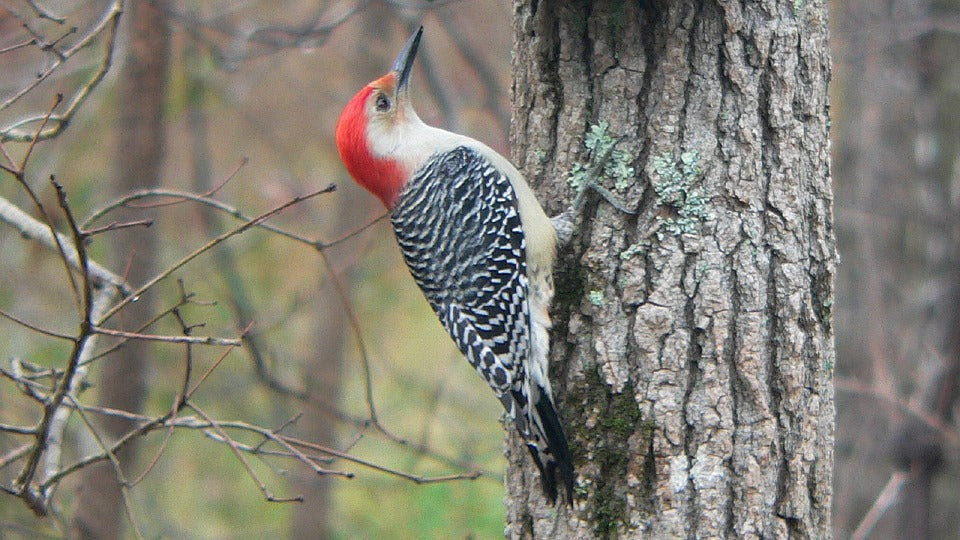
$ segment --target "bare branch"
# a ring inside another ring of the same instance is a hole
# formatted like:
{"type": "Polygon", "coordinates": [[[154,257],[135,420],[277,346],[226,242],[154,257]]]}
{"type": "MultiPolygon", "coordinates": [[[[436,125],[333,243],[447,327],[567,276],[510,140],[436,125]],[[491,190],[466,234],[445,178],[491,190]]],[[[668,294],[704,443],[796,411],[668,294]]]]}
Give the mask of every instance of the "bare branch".
{"type": "Polygon", "coordinates": [[[322,262],[332,282],[350,323],[357,345],[364,377],[365,398],[372,425],[390,439],[401,444],[407,444],[406,440],[391,433],[379,422],[373,397],[372,378],[369,359],[358,318],[353,310],[352,305],[342,283],[337,276],[326,253],[321,250],[320,255],[322,262]]]}
{"type": "Polygon", "coordinates": [[[209,336],[183,336],[146,334],[134,332],[128,332],[96,326],[92,329],[94,333],[130,339],[137,339],[170,343],[178,343],[208,345],[236,347],[242,346],[242,340],[233,338],[221,338],[209,336]]]}
{"type": "MultiPolygon", "coordinates": [[[[193,201],[222,211],[244,222],[252,222],[255,218],[246,215],[236,208],[230,205],[204,195],[198,195],[193,193],[174,190],[160,189],[147,189],[135,191],[124,196],[95,211],[84,221],[83,226],[88,227],[92,223],[101,218],[108,213],[122,207],[131,207],[130,202],[142,199],[157,197],[168,197],[178,199],[178,201],[146,206],[151,207],[162,205],[177,204],[184,201],[193,201]]],[[[261,222],[255,226],[315,247],[318,242],[284,230],[269,223],[261,222]]]]}
{"type": "MultiPolygon", "coordinates": [[[[0,470],[22,458],[23,456],[27,455],[32,447],[32,444],[28,443],[23,445],[8,452],[2,456],[0,456],[0,470]]],[[[10,494],[16,495],[15,492],[10,494]]]]}
{"type": "Polygon", "coordinates": [[[360,1],[326,22],[322,22],[327,13],[329,2],[318,2],[316,11],[302,17],[303,23],[298,26],[286,26],[263,24],[255,26],[234,27],[219,13],[214,17],[205,19],[195,14],[180,12],[173,9],[166,3],[149,0],[156,8],[161,10],[172,20],[182,25],[193,38],[207,47],[224,68],[232,70],[242,61],[274,53],[283,49],[308,47],[315,48],[325,43],[334,30],[366,6],[367,1],[360,1]],[[220,46],[208,33],[228,40],[228,45],[220,46]],[[251,47],[260,47],[255,51],[251,51],[251,47]]]}
{"type": "Polygon", "coordinates": [[[60,24],[66,24],[66,19],[62,17],[55,16],[45,8],[37,4],[36,0],[26,0],[28,5],[31,7],[36,15],[41,18],[50,20],[60,24]]]}
{"type": "Polygon", "coordinates": [[[887,391],[873,387],[850,378],[838,376],[835,379],[835,385],[838,390],[871,397],[888,403],[913,416],[935,430],[955,447],[960,447],[960,434],[955,427],[942,420],[939,416],[909,400],[906,400],[887,391]]]}
{"type": "Polygon", "coordinates": [[[875,500],[874,503],[851,535],[851,540],[865,540],[869,535],[880,519],[893,504],[898,497],[903,486],[909,478],[909,473],[902,471],[895,471],[890,477],[887,483],[875,500]]]}
{"type": "Polygon", "coordinates": [[[32,38],[30,39],[4,48],[0,48],[0,54],[11,52],[16,50],[34,45],[38,42],[36,38],[32,38]]]}
{"type": "MultiPolygon", "coordinates": [[[[160,312],[145,322],[133,332],[138,333],[142,333],[149,328],[162,319],[172,314],[182,307],[188,304],[198,304],[203,305],[193,299],[193,294],[182,294],[180,300],[174,305],[160,312]]],[[[109,355],[118,350],[129,340],[121,338],[117,343],[99,352],[86,361],[85,364],[90,363],[109,355]]]]}
{"type": "Polygon", "coordinates": [[[148,228],[153,225],[153,220],[136,220],[134,221],[121,223],[113,222],[105,226],[83,231],[85,236],[89,237],[106,232],[108,232],[135,227],[143,227],[148,228]]]}
{"type": "Polygon", "coordinates": [[[143,539],[138,522],[135,518],[129,496],[129,484],[114,451],[109,448],[95,427],[94,427],[76,401],[73,396],[68,396],[68,398],[76,410],[90,433],[91,433],[104,454],[113,466],[114,471],[119,481],[125,514],[126,514],[130,523],[133,528],[137,538],[143,539]]]}
{"type": "Polygon", "coordinates": [[[44,329],[40,327],[27,322],[3,310],[0,310],[0,316],[7,319],[28,329],[46,336],[69,341],[73,341],[75,337],[44,329]]]}
{"type": "Polygon", "coordinates": [[[273,209],[242,225],[220,235],[197,249],[150,280],[107,312],[100,321],[95,324],[101,326],[125,306],[138,298],[142,294],[159,282],[198,256],[204,253],[220,243],[234,236],[242,233],[258,225],[287,208],[305,200],[334,191],[336,187],[332,184],[326,188],[303,196],[295,197],[289,201],[273,209]]]}
{"type": "Polygon", "coordinates": [[[13,434],[24,435],[35,435],[36,433],[35,428],[29,427],[17,426],[6,424],[0,423],[0,432],[13,434]]]}
{"type": "MultiPolygon", "coordinates": [[[[102,14],[99,20],[86,35],[69,48],[57,54],[56,60],[32,81],[8,99],[0,103],[0,111],[5,109],[35,88],[45,80],[76,53],[92,44],[101,33],[106,33],[103,55],[97,68],[90,78],[74,95],[62,114],[48,117],[54,124],[48,129],[42,130],[37,134],[36,139],[45,140],[56,136],[68,125],[74,114],[105,76],[112,64],[117,28],[124,4],[124,0],[114,0],[102,14]]],[[[34,139],[33,131],[25,130],[26,126],[44,120],[43,115],[26,118],[0,129],[0,142],[14,141],[27,142],[34,139]]]]}
{"type": "MultiPolygon", "coordinates": [[[[14,228],[26,239],[36,241],[51,251],[58,251],[57,244],[63,246],[68,264],[75,270],[79,270],[80,266],[75,247],[66,235],[56,233],[57,237],[56,241],[49,227],[21,210],[4,198],[0,196],[0,221],[14,228]]],[[[88,268],[91,277],[95,286],[100,287],[108,286],[122,292],[124,296],[129,295],[133,290],[118,276],[97,263],[90,261],[88,268]]]]}
{"type": "Polygon", "coordinates": [[[355,237],[386,218],[389,214],[385,212],[368,223],[350,232],[339,238],[327,243],[315,242],[313,246],[318,249],[326,249],[337,245],[355,237]]]}
{"type": "MultiPolygon", "coordinates": [[[[61,407],[55,412],[50,426],[42,478],[45,481],[61,467],[61,460],[63,436],[70,414],[70,407],[61,407]]],[[[92,336],[87,341],[85,347],[81,350],[75,374],[68,388],[67,395],[72,402],[76,402],[76,396],[86,378],[87,370],[86,364],[94,349],[96,337],[92,336]]],[[[114,299],[114,293],[109,289],[101,289],[94,298],[90,315],[93,318],[99,317],[114,299]]]]}
{"type": "Polygon", "coordinates": [[[297,496],[281,498],[275,496],[263,482],[255,472],[238,446],[236,442],[232,440],[219,424],[214,421],[204,412],[198,406],[188,402],[188,406],[204,419],[217,434],[224,439],[237,458],[257,485],[267,501],[272,502],[303,502],[303,496],[297,496]]]}

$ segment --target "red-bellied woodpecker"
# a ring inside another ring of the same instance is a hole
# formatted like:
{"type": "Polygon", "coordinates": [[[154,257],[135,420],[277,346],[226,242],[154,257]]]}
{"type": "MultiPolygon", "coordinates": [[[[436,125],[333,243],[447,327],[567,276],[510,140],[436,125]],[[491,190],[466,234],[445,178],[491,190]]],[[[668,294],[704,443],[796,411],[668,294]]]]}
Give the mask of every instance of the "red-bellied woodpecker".
{"type": "Polygon", "coordinates": [[[555,229],[520,173],[502,156],[476,140],[426,125],[414,111],[408,92],[409,77],[422,33],[422,28],[409,39],[390,72],[361,89],[346,106],[335,129],[339,153],[350,174],[362,186],[381,199],[389,211],[395,235],[411,274],[456,345],[496,394],[525,441],[540,472],[545,495],[552,502],[557,499],[557,479],[566,492],[567,503],[572,503],[574,473],[570,451],[556,409],[548,376],[549,308],[553,294],[552,269],[557,242],[555,229]]]}

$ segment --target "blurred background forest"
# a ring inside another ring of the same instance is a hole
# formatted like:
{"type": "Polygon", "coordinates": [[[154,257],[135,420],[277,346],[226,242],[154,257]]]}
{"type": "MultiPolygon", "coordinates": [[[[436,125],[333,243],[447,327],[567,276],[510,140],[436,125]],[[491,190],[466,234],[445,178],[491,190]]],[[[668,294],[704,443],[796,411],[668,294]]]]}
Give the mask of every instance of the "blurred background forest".
{"type": "MultiPolygon", "coordinates": [[[[34,480],[50,487],[49,517],[37,519],[26,498],[0,492],[0,537],[58,537],[75,526],[74,518],[110,515],[92,504],[118,462],[131,487],[114,494],[128,534],[190,538],[274,536],[387,537],[501,537],[503,532],[501,407],[456,351],[406,272],[379,204],[350,181],[336,154],[332,133],[341,108],[362,85],[386,71],[412,27],[425,24],[425,43],[413,75],[420,113],[426,122],[470,134],[509,156],[511,5],[503,1],[128,1],[119,16],[120,0],[0,1],[0,14],[0,133],[7,172],[0,173],[0,197],[42,221],[32,191],[58,230],[70,237],[71,219],[61,208],[50,175],[63,186],[72,216],[89,233],[88,256],[138,287],[230,231],[235,233],[168,274],[105,326],[138,334],[222,338],[219,345],[97,334],[81,364],[86,383],[68,389],[65,406],[83,405],[85,413],[66,415],[54,444],[60,462],[42,462],[34,480]],[[166,416],[177,428],[154,427],[109,459],[74,471],[66,468],[148,421],[166,416]],[[96,211],[139,189],[141,197],[86,224],[96,211]],[[290,203],[263,227],[238,230],[245,221],[290,203]],[[145,416],[119,418],[104,407],[137,412],[145,416]],[[334,182],[338,190],[299,201],[334,182]],[[302,502],[267,502],[267,498],[302,498],[302,502]],[[28,142],[43,127],[43,141],[28,142]]],[[[954,537],[960,528],[960,399],[960,0],[848,0],[831,2],[835,213],[841,259],[836,301],[837,395],[835,530],[838,537],[954,537]]],[[[32,438],[14,428],[36,424],[51,380],[67,367],[85,306],[79,286],[69,281],[60,256],[5,221],[0,235],[0,485],[13,490],[30,453],[32,438]]]]}

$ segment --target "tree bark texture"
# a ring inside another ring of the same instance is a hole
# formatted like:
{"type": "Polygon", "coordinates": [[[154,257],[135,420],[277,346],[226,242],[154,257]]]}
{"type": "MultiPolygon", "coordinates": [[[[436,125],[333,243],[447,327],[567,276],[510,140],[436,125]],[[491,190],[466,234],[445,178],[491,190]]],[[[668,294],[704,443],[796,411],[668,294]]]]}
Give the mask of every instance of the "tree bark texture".
{"type": "Polygon", "coordinates": [[[829,537],[834,428],[832,308],[836,260],[829,161],[827,85],[831,74],[824,1],[769,0],[753,2],[707,0],[559,2],[515,0],[513,156],[551,215],[562,211],[574,196],[569,182],[589,173],[638,214],[625,214],[591,193],[572,243],[561,250],[555,272],[557,292],[553,308],[552,377],[578,472],[575,509],[545,505],[536,472],[518,438],[509,439],[507,534],[511,538],[638,537],[666,538],[735,537],[740,538],[829,537]]]}
{"type": "MultiPolygon", "coordinates": [[[[170,50],[170,32],[164,15],[149,2],[136,1],[128,4],[129,41],[117,88],[117,144],[114,159],[113,185],[116,192],[122,194],[159,185],[165,147],[163,118],[170,50]]],[[[119,538],[123,530],[124,506],[119,479],[111,463],[105,461],[85,468],[77,494],[78,505],[72,523],[71,538],[119,538]]],[[[97,383],[99,405],[136,413],[141,410],[147,392],[149,342],[132,340],[104,362],[97,383]]],[[[114,248],[117,268],[130,267],[125,276],[129,283],[140,284],[154,275],[157,242],[151,231],[140,227],[116,232],[114,248]]],[[[137,302],[128,306],[114,321],[125,329],[137,329],[153,312],[153,299],[148,293],[137,302]]],[[[110,441],[129,431],[135,425],[123,419],[107,417],[98,424],[101,436],[110,441]]],[[[117,456],[121,466],[134,465],[138,445],[134,442],[125,446],[117,456]]],[[[141,210],[116,219],[149,219],[153,217],[141,210]]]]}

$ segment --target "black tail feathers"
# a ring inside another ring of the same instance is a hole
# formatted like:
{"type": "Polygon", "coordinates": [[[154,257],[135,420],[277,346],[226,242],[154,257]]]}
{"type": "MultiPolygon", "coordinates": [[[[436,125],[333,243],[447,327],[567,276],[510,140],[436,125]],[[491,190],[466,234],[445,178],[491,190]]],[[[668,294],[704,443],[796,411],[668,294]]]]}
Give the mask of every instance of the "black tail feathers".
{"type": "Polygon", "coordinates": [[[575,475],[572,458],[566,438],[552,400],[546,392],[541,392],[535,407],[542,423],[542,428],[546,439],[547,447],[538,449],[535,445],[527,445],[536,464],[540,470],[543,492],[552,505],[556,502],[558,493],[558,478],[565,492],[564,499],[568,506],[572,506],[575,475]]]}

